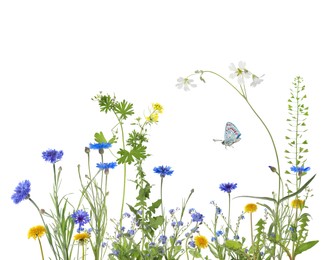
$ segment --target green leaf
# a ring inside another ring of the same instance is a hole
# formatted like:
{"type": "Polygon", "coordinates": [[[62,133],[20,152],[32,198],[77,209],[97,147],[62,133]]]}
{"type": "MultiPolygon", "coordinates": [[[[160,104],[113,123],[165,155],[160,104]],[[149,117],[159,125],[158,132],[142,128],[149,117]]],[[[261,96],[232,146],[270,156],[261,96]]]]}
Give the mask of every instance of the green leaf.
{"type": "Polygon", "coordinates": [[[115,108],[114,109],[115,113],[119,114],[121,120],[122,119],[127,119],[127,117],[134,114],[133,108],[133,104],[128,102],[124,100],[123,101],[115,104],[115,108]]]}
{"type": "Polygon", "coordinates": [[[140,145],[135,147],[132,150],[128,151],[124,149],[120,149],[118,152],[119,155],[120,153],[120,158],[117,159],[118,164],[121,164],[126,163],[130,164],[135,161],[135,159],[139,160],[144,159],[147,157],[146,154],[146,147],[140,145]]]}
{"type": "Polygon", "coordinates": [[[269,197],[265,197],[253,196],[244,195],[242,196],[238,196],[233,198],[233,199],[240,198],[253,198],[262,200],[266,200],[271,201],[275,203],[276,203],[276,200],[273,198],[269,197]]]}
{"type": "Polygon", "coordinates": [[[152,203],[152,204],[148,209],[154,213],[155,213],[155,209],[159,208],[162,202],[161,199],[156,200],[158,201],[152,203]]]}
{"type": "Polygon", "coordinates": [[[162,216],[155,216],[157,217],[152,217],[150,220],[150,225],[155,229],[156,229],[164,223],[164,217],[162,216]]]}
{"type": "Polygon", "coordinates": [[[94,138],[94,140],[98,143],[107,143],[107,141],[103,133],[101,132],[97,133],[95,133],[94,138]]]}
{"type": "Polygon", "coordinates": [[[240,242],[232,240],[226,240],[225,242],[225,246],[229,249],[234,250],[238,250],[242,248],[242,244],[240,242]]]}
{"type": "Polygon", "coordinates": [[[293,193],[280,199],[279,203],[280,203],[290,198],[291,197],[295,196],[302,192],[310,183],[315,177],[317,175],[315,174],[312,178],[307,181],[300,189],[293,193]]]}
{"type": "Polygon", "coordinates": [[[316,245],[319,241],[317,240],[313,241],[306,242],[302,244],[297,247],[294,254],[297,255],[311,248],[316,245]]]}

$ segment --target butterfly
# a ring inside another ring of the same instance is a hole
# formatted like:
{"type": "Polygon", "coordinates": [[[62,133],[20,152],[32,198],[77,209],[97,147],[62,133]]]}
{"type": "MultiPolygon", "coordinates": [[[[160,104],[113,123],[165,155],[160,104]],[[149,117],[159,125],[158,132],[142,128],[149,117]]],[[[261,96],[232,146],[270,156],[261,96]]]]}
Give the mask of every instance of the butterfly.
{"type": "Polygon", "coordinates": [[[227,122],[225,127],[224,140],[214,139],[212,140],[215,141],[221,141],[222,144],[226,146],[224,147],[230,146],[237,142],[241,140],[240,135],[241,137],[241,134],[237,127],[232,123],[231,122],[227,122]]]}

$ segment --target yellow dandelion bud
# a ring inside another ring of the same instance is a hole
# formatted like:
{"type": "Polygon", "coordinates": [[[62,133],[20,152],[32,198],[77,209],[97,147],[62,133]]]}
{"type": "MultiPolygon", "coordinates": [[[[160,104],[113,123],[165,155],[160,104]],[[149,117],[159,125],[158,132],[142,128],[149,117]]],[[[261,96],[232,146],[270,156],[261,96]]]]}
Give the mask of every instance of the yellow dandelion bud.
{"type": "Polygon", "coordinates": [[[199,248],[202,248],[203,249],[207,247],[208,245],[208,241],[206,237],[201,235],[197,235],[199,236],[195,236],[194,241],[195,241],[195,245],[199,248]]]}
{"type": "Polygon", "coordinates": [[[157,103],[153,103],[152,106],[153,109],[159,113],[163,113],[163,106],[161,104],[157,103]]]}
{"type": "Polygon", "coordinates": [[[159,113],[152,113],[150,116],[146,117],[146,120],[149,122],[153,123],[158,122],[159,115],[157,114],[159,113]]]}
{"type": "Polygon", "coordinates": [[[294,199],[291,203],[291,205],[292,207],[298,209],[296,208],[302,209],[304,205],[304,200],[296,199],[294,199]]]}
{"type": "Polygon", "coordinates": [[[82,242],[86,242],[86,239],[87,241],[90,237],[90,234],[86,232],[82,232],[84,233],[79,233],[74,236],[74,240],[77,241],[82,242]]]}
{"type": "Polygon", "coordinates": [[[248,203],[250,204],[245,205],[244,210],[246,213],[251,213],[256,212],[257,208],[257,205],[253,203],[248,203]]]}
{"type": "Polygon", "coordinates": [[[35,226],[29,229],[28,234],[28,239],[32,238],[31,237],[35,239],[36,241],[36,238],[40,238],[41,237],[45,234],[46,230],[44,226],[40,225],[36,225],[38,226],[35,226]]]}

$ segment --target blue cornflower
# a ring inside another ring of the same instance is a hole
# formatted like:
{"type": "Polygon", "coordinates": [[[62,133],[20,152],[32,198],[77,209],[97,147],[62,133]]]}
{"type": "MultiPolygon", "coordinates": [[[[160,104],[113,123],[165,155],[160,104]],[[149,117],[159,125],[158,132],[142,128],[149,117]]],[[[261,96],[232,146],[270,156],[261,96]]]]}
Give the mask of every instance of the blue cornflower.
{"type": "Polygon", "coordinates": [[[222,213],[222,209],[221,208],[217,206],[216,209],[216,214],[221,214],[222,213]]]}
{"type": "Polygon", "coordinates": [[[30,185],[31,187],[31,184],[29,180],[25,180],[25,181],[20,182],[17,186],[14,191],[14,193],[11,197],[11,198],[16,205],[25,199],[29,198],[29,194],[31,190],[30,185]]]}
{"type": "Polygon", "coordinates": [[[228,192],[226,193],[231,193],[231,191],[237,188],[237,183],[221,183],[219,187],[221,191],[228,192]]]}
{"type": "Polygon", "coordinates": [[[192,214],[191,213],[192,221],[195,222],[202,222],[204,217],[203,215],[197,212],[196,212],[192,214]]]}
{"type": "Polygon", "coordinates": [[[237,235],[234,235],[234,239],[237,240],[239,240],[240,236],[239,238],[239,235],[235,234],[237,235]]]}
{"type": "Polygon", "coordinates": [[[102,246],[104,249],[107,245],[107,242],[102,242],[102,246]]]}
{"type": "Polygon", "coordinates": [[[216,237],[212,237],[211,240],[213,242],[214,242],[218,239],[216,237]]]}
{"type": "Polygon", "coordinates": [[[172,227],[175,227],[176,225],[176,221],[174,221],[171,223],[172,227]]]}
{"type": "Polygon", "coordinates": [[[97,163],[96,166],[98,168],[103,170],[110,169],[114,169],[117,165],[117,163],[115,162],[107,163],[99,162],[101,163],[97,163]]]}
{"type": "Polygon", "coordinates": [[[310,167],[306,167],[302,166],[301,167],[293,166],[289,169],[292,171],[299,174],[299,175],[303,175],[307,173],[306,172],[310,170],[310,167]]]}
{"type": "Polygon", "coordinates": [[[182,241],[181,240],[177,240],[175,244],[177,246],[181,245],[182,243],[182,241]]]}
{"type": "Polygon", "coordinates": [[[163,235],[162,234],[159,238],[159,242],[163,243],[161,244],[166,244],[167,238],[167,236],[163,235]]]}
{"type": "Polygon", "coordinates": [[[83,226],[90,221],[90,219],[89,215],[86,211],[82,210],[78,210],[71,215],[71,216],[73,219],[75,223],[76,224],[80,224],[77,230],[78,234],[79,232],[84,230],[83,226]]]}
{"type": "Polygon", "coordinates": [[[54,149],[49,149],[43,152],[42,153],[42,158],[46,161],[54,164],[55,163],[60,160],[63,156],[63,150],[57,151],[54,149]]]}
{"type": "Polygon", "coordinates": [[[175,171],[171,170],[171,167],[169,166],[165,166],[161,165],[163,166],[154,167],[153,171],[156,173],[160,174],[161,177],[165,177],[166,175],[170,175],[168,176],[173,175],[171,174],[175,171]]]}
{"type": "Polygon", "coordinates": [[[172,216],[175,212],[175,209],[170,209],[169,212],[172,216]]]}
{"type": "Polygon", "coordinates": [[[112,146],[111,143],[108,143],[103,142],[99,143],[90,143],[89,146],[90,149],[97,149],[95,150],[103,149],[107,149],[111,147],[112,146]]]}
{"type": "Polygon", "coordinates": [[[183,221],[178,221],[177,224],[178,227],[183,226],[183,221]]]}

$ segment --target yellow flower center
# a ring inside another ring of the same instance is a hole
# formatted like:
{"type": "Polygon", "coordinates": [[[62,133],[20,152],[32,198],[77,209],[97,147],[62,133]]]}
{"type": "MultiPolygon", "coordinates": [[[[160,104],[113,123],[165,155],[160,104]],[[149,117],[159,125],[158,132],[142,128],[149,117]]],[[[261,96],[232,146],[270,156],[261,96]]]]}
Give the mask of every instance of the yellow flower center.
{"type": "Polygon", "coordinates": [[[249,203],[251,204],[247,204],[244,208],[244,211],[247,213],[251,213],[256,212],[257,208],[257,205],[253,203],[249,203]]]}
{"type": "Polygon", "coordinates": [[[208,241],[206,237],[201,235],[198,235],[200,236],[196,236],[194,239],[195,241],[195,245],[199,248],[203,248],[203,249],[207,247],[208,245],[208,241]]]}

